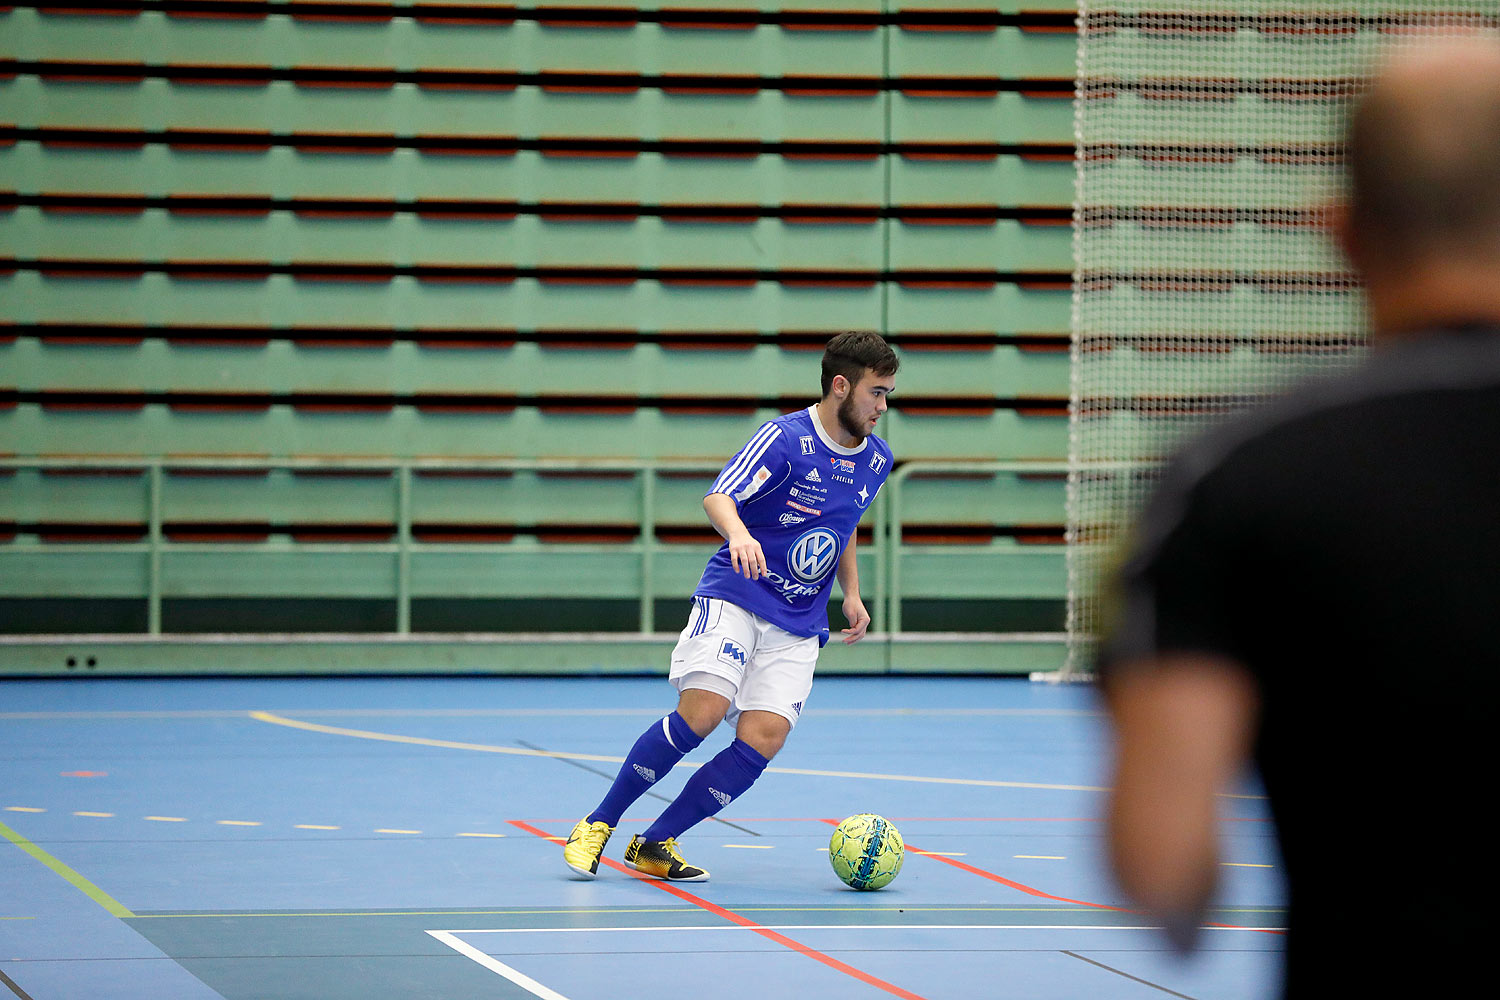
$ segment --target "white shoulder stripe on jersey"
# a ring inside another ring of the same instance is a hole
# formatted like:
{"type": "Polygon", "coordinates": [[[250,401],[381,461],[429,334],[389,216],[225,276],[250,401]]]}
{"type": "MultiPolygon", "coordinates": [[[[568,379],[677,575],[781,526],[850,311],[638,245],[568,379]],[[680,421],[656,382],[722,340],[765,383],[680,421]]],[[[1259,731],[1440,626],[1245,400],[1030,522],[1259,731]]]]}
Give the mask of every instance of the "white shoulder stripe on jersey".
{"type": "Polygon", "coordinates": [[[738,455],[728,463],[714,482],[714,491],[724,492],[726,484],[732,481],[744,467],[747,459],[753,452],[758,441],[770,432],[771,424],[765,424],[760,427],[738,455]]]}
{"type": "Polygon", "coordinates": [[[758,464],[764,453],[781,433],[781,428],[773,423],[768,423],[751,439],[737,460],[718,477],[711,491],[732,494],[740,488],[747,477],[758,464]]]}
{"type": "Polygon", "coordinates": [[[781,428],[773,423],[767,423],[756,433],[745,447],[736,461],[722,473],[715,485],[726,493],[740,486],[745,478],[760,461],[761,457],[769,446],[781,434],[781,428]]]}

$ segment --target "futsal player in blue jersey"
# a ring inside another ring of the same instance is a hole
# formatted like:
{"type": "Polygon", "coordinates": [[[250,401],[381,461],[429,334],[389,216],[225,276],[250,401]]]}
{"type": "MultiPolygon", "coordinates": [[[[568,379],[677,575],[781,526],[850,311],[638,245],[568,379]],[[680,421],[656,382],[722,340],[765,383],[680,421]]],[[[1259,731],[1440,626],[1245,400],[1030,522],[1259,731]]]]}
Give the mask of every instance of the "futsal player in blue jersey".
{"type": "Polygon", "coordinates": [[[723,469],[702,503],[710,521],[725,541],[709,561],[694,594],[691,615],[672,653],[669,680],[678,692],[677,709],[648,728],[633,745],[610,790],[596,808],[575,826],[564,848],[566,864],[580,878],[595,879],[601,855],[623,812],[726,719],[736,728],[734,741],[694,774],[657,820],[627,845],[624,862],[643,874],[674,881],[707,881],[709,872],[686,863],[677,849],[676,838],[747,792],[783,745],[797,721],[811,688],[818,651],[829,640],[828,589],[836,578],[843,596],[844,643],[855,643],[864,636],[871,620],[859,593],[855,528],[892,469],[892,451],[873,431],[892,391],[899,360],[883,339],[874,333],[850,332],[831,339],[822,357],[822,398],[816,405],[767,421],[723,469]]]}

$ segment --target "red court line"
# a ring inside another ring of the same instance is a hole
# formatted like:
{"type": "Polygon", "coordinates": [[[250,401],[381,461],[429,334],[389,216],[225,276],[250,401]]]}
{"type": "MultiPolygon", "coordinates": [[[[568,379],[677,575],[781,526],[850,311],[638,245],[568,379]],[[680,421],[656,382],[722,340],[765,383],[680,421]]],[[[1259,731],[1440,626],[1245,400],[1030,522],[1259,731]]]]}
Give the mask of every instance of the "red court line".
{"type": "MultiPolygon", "coordinates": [[[[986,879],[994,881],[1035,897],[1087,907],[1125,913],[1138,913],[1139,911],[1117,906],[1073,899],[1054,895],[949,857],[919,849],[908,843],[906,849],[921,856],[933,859],[986,879]]],[[[1246,928],[1231,924],[1208,922],[1208,926],[1230,929],[1247,929],[1262,933],[1281,934],[1285,932],[1272,929],[1246,928]]],[[[821,822],[837,827],[840,820],[823,818],[821,822]]]]}
{"type": "MultiPolygon", "coordinates": [[[[908,844],[907,849],[919,855],[930,858],[982,877],[1005,885],[1032,896],[1049,900],[1120,912],[1135,912],[1126,908],[1057,896],[998,875],[943,855],[927,852],[908,844]]],[[[833,825],[837,826],[837,821],[833,821],[833,825]]]]}
{"type": "MultiPolygon", "coordinates": [[[[1054,895],[943,855],[925,851],[907,843],[906,849],[916,854],[933,859],[987,879],[994,881],[1035,897],[1089,907],[1121,912],[1135,912],[1121,907],[1078,900],[1054,895]]],[[[840,820],[822,818],[821,822],[837,827],[840,820]]]]}
{"type": "MultiPolygon", "coordinates": [[[[672,883],[644,876],[611,859],[601,857],[601,862],[612,868],[651,885],[733,923],[746,928],[774,942],[887,993],[905,1000],[926,1000],[921,996],[884,981],[711,902],[686,891],[672,883]]],[[[509,820],[511,825],[548,841],[563,843],[565,838],[553,836],[523,821],[509,820]]]]}
{"type": "MultiPolygon", "coordinates": [[[[1073,899],[1054,895],[947,857],[927,852],[907,845],[907,849],[922,856],[932,858],[960,869],[1003,884],[1035,897],[1093,908],[1125,913],[1139,913],[1139,911],[1117,906],[1073,899]]],[[[1282,930],[1262,928],[1248,928],[1238,925],[1208,921],[1205,926],[1227,929],[1251,930],[1258,933],[1283,934],[1282,930]]],[[[826,821],[836,826],[838,821],[826,821]]]]}

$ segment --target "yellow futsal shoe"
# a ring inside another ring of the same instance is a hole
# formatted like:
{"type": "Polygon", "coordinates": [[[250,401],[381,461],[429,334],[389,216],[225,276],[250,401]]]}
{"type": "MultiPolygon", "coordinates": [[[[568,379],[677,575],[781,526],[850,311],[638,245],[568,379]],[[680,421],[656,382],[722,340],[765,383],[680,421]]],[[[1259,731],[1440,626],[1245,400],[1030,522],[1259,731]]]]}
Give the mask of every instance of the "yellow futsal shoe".
{"type": "Polygon", "coordinates": [[[624,862],[638,871],[650,876],[671,881],[700,882],[709,881],[709,872],[687,864],[678,852],[674,837],[662,842],[647,842],[638,835],[633,837],[625,852],[624,862]]]}
{"type": "Polygon", "coordinates": [[[591,823],[586,816],[576,824],[565,845],[564,852],[565,863],[581,878],[593,880],[597,876],[600,857],[613,831],[612,827],[601,821],[591,823]]]}

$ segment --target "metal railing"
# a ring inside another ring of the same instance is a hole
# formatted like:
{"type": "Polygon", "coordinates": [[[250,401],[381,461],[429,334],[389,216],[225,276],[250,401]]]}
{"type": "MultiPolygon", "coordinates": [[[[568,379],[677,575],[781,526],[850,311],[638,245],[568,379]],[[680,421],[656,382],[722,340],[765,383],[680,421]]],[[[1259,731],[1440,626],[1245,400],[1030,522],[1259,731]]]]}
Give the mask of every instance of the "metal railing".
{"type": "MultiPolygon", "coordinates": [[[[41,551],[141,553],[146,557],[147,632],[161,635],[164,592],[163,561],[173,550],[185,550],[189,544],[167,541],[163,520],[164,475],[169,471],[228,472],[251,470],[340,471],[390,474],[394,485],[395,543],[285,543],[271,551],[353,551],[394,556],[396,629],[399,634],[411,633],[412,557],[426,545],[413,540],[412,480],[415,473],[434,471],[489,473],[544,472],[633,474],[638,484],[639,532],[634,542],[639,554],[639,632],[652,633],[658,556],[665,543],[656,540],[657,478],[660,473],[703,473],[706,483],[721,467],[716,463],[687,459],[518,459],[514,458],[218,457],[11,457],[0,458],[0,470],[34,469],[102,472],[126,470],[145,473],[147,488],[147,529],[145,542],[101,543],[15,543],[0,547],[0,558],[8,548],[41,551]]],[[[903,538],[905,485],[913,476],[953,474],[1064,474],[1069,469],[1065,461],[917,461],[899,464],[872,505],[874,594],[865,593],[874,631],[901,632],[903,538]]],[[[465,551],[506,551],[506,543],[464,544],[465,551]]]]}

